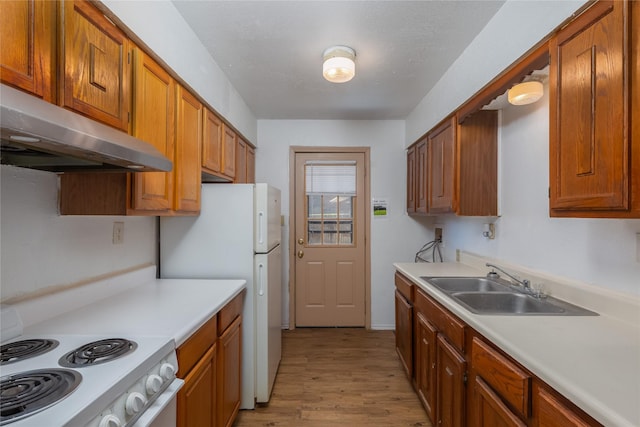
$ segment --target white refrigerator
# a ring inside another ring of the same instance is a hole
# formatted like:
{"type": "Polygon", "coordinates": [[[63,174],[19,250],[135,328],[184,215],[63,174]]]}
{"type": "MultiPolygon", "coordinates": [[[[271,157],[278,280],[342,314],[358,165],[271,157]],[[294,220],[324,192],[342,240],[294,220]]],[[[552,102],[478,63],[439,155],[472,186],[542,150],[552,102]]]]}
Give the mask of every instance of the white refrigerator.
{"type": "Polygon", "coordinates": [[[256,402],[268,402],[281,357],[282,303],[280,190],[265,184],[202,184],[201,211],[199,217],[169,217],[160,219],[160,274],[162,278],[246,279],[247,286],[242,325],[242,409],[253,409],[256,402]]]}

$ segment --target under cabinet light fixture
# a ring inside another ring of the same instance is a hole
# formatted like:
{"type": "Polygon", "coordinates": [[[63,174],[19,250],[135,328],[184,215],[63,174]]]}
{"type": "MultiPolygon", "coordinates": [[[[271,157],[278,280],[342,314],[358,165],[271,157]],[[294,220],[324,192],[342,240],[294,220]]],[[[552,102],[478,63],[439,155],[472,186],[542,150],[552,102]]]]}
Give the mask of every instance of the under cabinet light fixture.
{"type": "Polygon", "coordinates": [[[342,83],[350,81],[355,75],[355,52],[352,48],[345,46],[334,46],[325,50],[323,57],[323,75],[326,80],[335,83],[342,83]]]}
{"type": "Polygon", "coordinates": [[[539,81],[531,80],[533,81],[524,82],[516,85],[508,90],[508,100],[511,105],[525,105],[533,103],[539,100],[543,95],[543,84],[539,81]]]}

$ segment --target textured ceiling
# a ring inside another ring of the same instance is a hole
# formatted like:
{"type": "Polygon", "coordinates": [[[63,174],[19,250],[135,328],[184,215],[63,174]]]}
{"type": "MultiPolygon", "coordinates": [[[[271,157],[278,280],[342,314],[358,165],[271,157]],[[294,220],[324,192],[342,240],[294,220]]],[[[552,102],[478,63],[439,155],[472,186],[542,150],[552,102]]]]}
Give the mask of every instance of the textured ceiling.
{"type": "Polygon", "coordinates": [[[175,6],[203,43],[258,119],[388,119],[405,118],[427,93],[502,5],[504,1],[269,1],[174,1],[175,6]],[[322,55],[325,49],[334,45],[347,45],[356,50],[356,77],[348,83],[335,84],[325,81],[322,76],[322,55]]]}

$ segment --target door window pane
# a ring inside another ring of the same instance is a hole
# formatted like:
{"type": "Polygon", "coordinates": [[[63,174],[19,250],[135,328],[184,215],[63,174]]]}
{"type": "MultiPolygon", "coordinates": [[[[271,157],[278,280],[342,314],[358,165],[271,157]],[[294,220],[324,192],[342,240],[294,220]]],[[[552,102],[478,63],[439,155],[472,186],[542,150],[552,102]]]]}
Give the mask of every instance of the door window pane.
{"type": "Polygon", "coordinates": [[[356,167],[355,162],[313,162],[305,165],[305,186],[307,202],[307,241],[309,245],[353,245],[354,241],[354,223],[353,225],[356,185],[356,167]]]}

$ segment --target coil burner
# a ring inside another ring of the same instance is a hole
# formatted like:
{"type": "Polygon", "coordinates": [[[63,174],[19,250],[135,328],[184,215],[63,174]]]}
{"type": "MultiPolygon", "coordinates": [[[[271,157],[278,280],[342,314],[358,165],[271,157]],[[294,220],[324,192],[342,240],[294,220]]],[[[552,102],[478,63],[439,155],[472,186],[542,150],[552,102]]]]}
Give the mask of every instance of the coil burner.
{"type": "Polygon", "coordinates": [[[82,380],[82,376],[75,371],[64,369],[40,369],[15,374],[0,378],[0,425],[8,424],[43,410],[55,404],[73,392],[82,380]]]}
{"type": "Polygon", "coordinates": [[[57,362],[62,366],[70,368],[78,368],[82,367],[93,366],[111,361],[134,351],[137,347],[136,343],[129,340],[118,338],[110,338],[85,344],[78,348],[67,353],[57,362]]]}
{"type": "Polygon", "coordinates": [[[0,365],[3,365],[27,359],[47,352],[57,347],[60,343],[56,340],[46,339],[29,339],[27,340],[17,341],[0,346],[0,365]]]}

